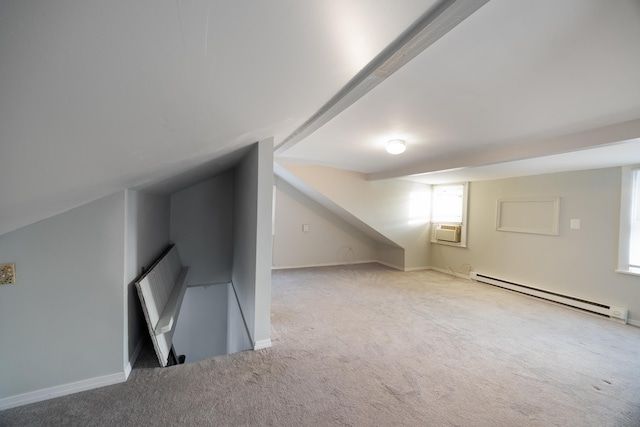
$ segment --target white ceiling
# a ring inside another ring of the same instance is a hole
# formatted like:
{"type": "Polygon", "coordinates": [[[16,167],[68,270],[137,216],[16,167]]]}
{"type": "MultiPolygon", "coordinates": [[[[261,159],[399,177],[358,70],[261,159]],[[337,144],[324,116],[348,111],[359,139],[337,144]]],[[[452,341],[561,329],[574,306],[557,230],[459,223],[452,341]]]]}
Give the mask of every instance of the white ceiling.
{"type": "MultiPolygon", "coordinates": [[[[588,0],[538,1],[492,0],[453,30],[330,122],[281,156],[283,162],[313,162],[386,177],[436,168],[472,153],[476,154],[506,146],[532,145],[542,140],[640,118],[640,2],[588,0]],[[384,152],[386,141],[397,138],[405,139],[408,149],[403,155],[391,156],[384,152]]],[[[455,167],[469,166],[462,162],[455,167]]]]}
{"type": "MultiPolygon", "coordinates": [[[[148,189],[168,193],[231,165],[248,144],[271,137],[277,145],[302,126],[373,59],[434,5],[437,1],[359,0],[317,0],[223,1],[149,0],[98,2],[9,0],[0,2],[0,234],[125,188],[148,189]]],[[[503,167],[511,161],[596,147],[640,137],[640,4],[635,0],[543,0],[491,0],[426,50],[305,139],[276,156],[279,162],[313,163],[370,173],[372,179],[428,172],[432,179],[463,179],[465,174],[499,160],[503,167]],[[404,155],[391,157],[382,150],[387,138],[405,138],[409,147],[404,155]],[[448,176],[439,169],[456,169],[456,176],[448,176]],[[583,140],[564,135],[587,135],[583,140]]],[[[628,152],[620,160],[640,163],[637,143],[616,144],[628,152]]],[[[610,152],[602,152],[588,167],[618,165],[610,152]]],[[[524,162],[509,173],[526,170],[524,162]]],[[[566,168],[580,167],[566,159],[566,168]]]]}

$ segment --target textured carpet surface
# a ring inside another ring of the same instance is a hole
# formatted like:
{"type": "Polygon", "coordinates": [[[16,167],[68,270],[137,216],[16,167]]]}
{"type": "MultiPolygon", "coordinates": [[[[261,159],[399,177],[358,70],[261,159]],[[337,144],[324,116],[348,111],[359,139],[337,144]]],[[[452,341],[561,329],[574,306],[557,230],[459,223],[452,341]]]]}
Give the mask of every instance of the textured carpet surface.
{"type": "Polygon", "coordinates": [[[0,426],[65,425],[99,426],[248,425],[298,426],[303,425],[412,426],[640,426],[640,329],[510,292],[431,271],[403,273],[372,264],[355,266],[279,271],[273,272],[272,311],[272,348],[213,358],[171,368],[158,368],[151,348],[147,346],[127,382],[0,412],[0,426]]]}

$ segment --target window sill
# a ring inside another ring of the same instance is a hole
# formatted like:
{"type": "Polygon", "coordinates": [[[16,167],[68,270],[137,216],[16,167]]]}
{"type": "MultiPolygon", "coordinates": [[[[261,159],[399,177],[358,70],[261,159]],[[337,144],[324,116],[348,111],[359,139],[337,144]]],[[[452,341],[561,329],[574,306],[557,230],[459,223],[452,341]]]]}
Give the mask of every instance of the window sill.
{"type": "Polygon", "coordinates": [[[449,246],[456,247],[467,248],[467,246],[466,244],[450,242],[443,241],[439,241],[431,240],[430,243],[435,244],[449,246]]]}
{"type": "Polygon", "coordinates": [[[636,269],[633,269],[638,271],[628,270],[616,269],[615,272],[628,275],[636,276],[640,277],[640,270],[636,269]]]}

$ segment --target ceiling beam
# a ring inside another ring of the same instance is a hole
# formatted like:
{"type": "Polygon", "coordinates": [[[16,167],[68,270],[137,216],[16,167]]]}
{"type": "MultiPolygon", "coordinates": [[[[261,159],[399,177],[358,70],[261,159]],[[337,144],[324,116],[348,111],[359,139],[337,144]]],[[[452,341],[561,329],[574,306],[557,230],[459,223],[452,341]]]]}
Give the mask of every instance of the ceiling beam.
{"type": "Polygon", "coordinates": [[[547,139],[518,144],[513,144],[482,151],[469,151],[462,155],[420,162],[400,169],[367,174],[367,180],[376,180],[403,177],[463,168],[486,166],[492,164],[509,162],[590,149],[640,138],[640,118],[598,128],[547,139]]]}
{"type": "Polygon", "coordinates": [[[383,81],[454,28],[460,23],[475,12],[490,0],[441,0],[425,13],[360,71],[335,95],[312,116],[274,148],[276,155],[281,154],[314,132],[350,106],[383,81]]]}

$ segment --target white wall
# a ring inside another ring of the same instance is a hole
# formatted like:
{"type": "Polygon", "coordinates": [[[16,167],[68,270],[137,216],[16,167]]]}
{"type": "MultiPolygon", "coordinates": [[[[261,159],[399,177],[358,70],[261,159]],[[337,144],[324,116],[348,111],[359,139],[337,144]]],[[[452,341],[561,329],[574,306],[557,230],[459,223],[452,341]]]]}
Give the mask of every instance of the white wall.
{"type": "Polygon", "coordinates": [[[277,190],[275,216],[275,232],[273,248],[273,267],[293,267],[334,264],[346,264],[352,262],[376,260],[377,254],[377,242],[368,236],[294,188],[282,179],[276,178],[276,184],[277,190]],[[303,232],[302,224],[309,224],[309,232],[303,232]]]}
{"type": "Polygon", "coordinates": [[[125,201],[126,216],[125,231],[125,277],[127,304],[125,337],[127,348],[125,352],[125,364],[138,356],[134,353],[140,350],[143,338],[148,334],[147,327],[135,286],[135,280],[142,272],[142,267],[149,267],[163,252],[169,246],[169,224],[170,212],[169,197],[149,194],[142,192],[130,190],[126,190],[125,201]]]}
{"type": "Polygon", "coordinates": [[[195,285],[219,283],[226,283],[230,281],[233,258],[233,231],[234,175],[232,170],[171,195],[171,203],[170,236],[171,240],[177,247],[183,265],[190,268],[187,280],[188,285],[195,285]]]}
{"type": "Polygon", "coordinates": [[[266,140],[253,145],[235,170],[235,204],[233,228],[234,234],[234,250],[232,279],[237,291],[240,305],[245,317],[252,340],[260,345],[270,343],[270,308],[271,286],[272,234],[272,195],[273,173],[273,140],[266,140]]]}
{"type": "Polygon", "coordinates": [[[0,236],[0,262],[12,262],[16,264],[16,284],[0,286],[0,409],[12,403],[20,404],[45,398],[46,394],[25,396],[9,402],[6,398],[45,389],[49,390],[75,382],[101,378],[107,382],[124,380],[123,356],[125,352],[123,334],[125,327],[124,244],[125,228],[125,192],[122,191],[6,234],[0,236]]]}
{"type": "MultiPolygon", "coordinates": [[[[429,260],[428,222],[410,222],[410,210],[412,194],[431,191],[428,186],[399,179],[368,181],[364,174],[319,166],[292,166],[287,166],[287,170],[376,230],[403,247],[405,254],[401,264],[395,266],[402,269],[427,268],[429,260]]],[[[389,252],[389,248],[383,248],[382,255],[389,252]]],[[[392,256],[388,259],[398,259],[392,256]]]]}
{"type": "Polygon", "coordinates": [[[476,271],[521,283],[598,302],[629,308],[631,316],[636,322],[640,321],[640,278],[614,272],[617,261],[621,174],[620,167],[595,170],[560,173],[471,183],[469,191],[468,249],[433,244],[431,265],[465,273],[470,266],[476,271]],[[554,236],[496,231],[496,206],[498,198],[535,196],[561,196],[560,207],[559,236],[554,236]],[[575,230],[569,228],[570,219],[581,219],[581,229],[575,230]]]}

